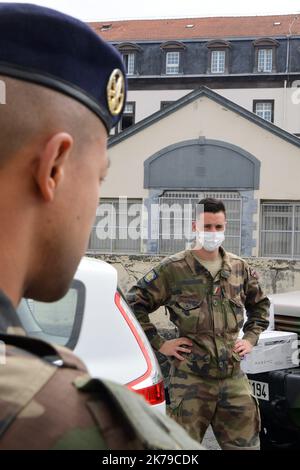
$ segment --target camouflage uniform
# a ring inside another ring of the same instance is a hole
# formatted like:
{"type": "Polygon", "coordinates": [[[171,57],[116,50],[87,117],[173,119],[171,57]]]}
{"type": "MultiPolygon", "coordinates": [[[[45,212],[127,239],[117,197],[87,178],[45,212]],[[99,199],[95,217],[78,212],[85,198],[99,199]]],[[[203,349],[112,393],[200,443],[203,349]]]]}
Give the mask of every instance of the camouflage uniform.
{"type": "Polygon", "coordinates": [[[145,403],[143,399],[121,386],[107,382],[89,378],[85,367],[73,353],[65,348],[55,347],[42,341],[25,336],[15,311],[9,300],[0,291],[0,339],[6,345],[5,364],[2,356],[0,366],[0,450],[30,449],[35,450],[48,449],[120,450],[161,449],[201,449],[198,443],[192,440],[180,426],[174,428],[172,420],[155,411],[145,403]],[[53,364],[54,359],[60,361],[58,365],[53,364]]]}
{"type": "Polygon", "coordinates": [[[244,336],[253,346],[258,342],[259,334],[268,327],[269,301],[264,295],[259,285],[256,273],[240,258],[220,248],[222,259],[222,268],[214,279],[202,264],[191,249],[166,258],[128,291],[127,299],[144,329],[154,349],[159,350],[165,340],[159,336],[155,327],[149,320],[149,314],[162,305],[166,306],[170,314],[171,321],[177,326],[180,337],[187,337],[193,341],[192,354],[186,354],[185,361],[173,360],[170,382],[170,415],[186,428],[194,438],[201,442],[208,425],[212,424],[216,436],[222,448],[248,448],[255,449],[259,447],[259,434],[260,421],[257,400],[252,396],[248,381],[240,368],[240,355],[232,351],[244,321],[244,306],[248,318],[243,328],[244,336]]]}

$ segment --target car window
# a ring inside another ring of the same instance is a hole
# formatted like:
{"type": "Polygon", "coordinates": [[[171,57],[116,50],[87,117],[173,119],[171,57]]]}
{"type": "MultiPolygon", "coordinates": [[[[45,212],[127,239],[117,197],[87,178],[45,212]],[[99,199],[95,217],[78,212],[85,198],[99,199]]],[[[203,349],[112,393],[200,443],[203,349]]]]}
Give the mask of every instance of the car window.
{"type": "Polygon", "coordinates": [[[77,342],[80,331],[84,309],[85,297],[85,288],[83,283],[77,280],[74,280],[69,290],[65,296],[57,302],[47,303],[37,301],[30,299],[23,299],[18,308],[18,314],[21,322],[27,334],[45,341],[55,343],[59,345],[66,346],[73,349],[77,342]]]}

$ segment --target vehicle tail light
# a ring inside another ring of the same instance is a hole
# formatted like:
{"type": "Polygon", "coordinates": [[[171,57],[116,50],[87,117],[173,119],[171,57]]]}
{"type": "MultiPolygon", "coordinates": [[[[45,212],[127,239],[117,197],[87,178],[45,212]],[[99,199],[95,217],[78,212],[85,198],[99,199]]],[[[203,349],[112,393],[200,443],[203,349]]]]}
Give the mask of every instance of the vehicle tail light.
{"type": "Polygon", "coordinates": [[[129,388],[135,392],[143,396],[146,400],[146,401],[152,405],[157,405],[155,404],[163,403],[165,399],[164,386],[163,381],[151,386],[137,390],[133,389],[130,386],[129,388]]]}
{"type": "Polygon", "coordinates": [[[154,375],[153,365],[156,361],[155,356],[151,348],[143,338],[145,335],[140,325],[127,304],[119,292],[116,292],[115,297],[115,304],[125,320],[134,335],[146,361],[147,366],[147,370],[142,376],[127,384],[127,387],[131,390],[143,396],[146,400],[146,401],[152,405],[163,403],[165,399],[164,392],[164,385],[160,375],[160,377],[158,382],[145,387],[136,388],[140,386],[154,375]]]}

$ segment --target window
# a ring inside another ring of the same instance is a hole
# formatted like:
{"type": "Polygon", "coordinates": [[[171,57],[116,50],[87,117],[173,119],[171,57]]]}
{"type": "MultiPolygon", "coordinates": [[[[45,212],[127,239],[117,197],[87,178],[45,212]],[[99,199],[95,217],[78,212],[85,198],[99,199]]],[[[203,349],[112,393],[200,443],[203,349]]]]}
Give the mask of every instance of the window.
{"type": "Polygon", "coordinates": [[[257,67],[257,71],[260,72],[272,72],[273,66],[273,50],[271,49],[259,49],[258,52],[258,57],[257,62],[258,60],[257,67]]]}
{"type": "Polygon", "coordinates": [[[180,52],[178,51],[174,51],[172,52],[167,52],[166,55],[166,74],[178,74],[179,72],[179,68],[180,52]]]}
{"type": "Polygon", "coordinates": [[[261,100],[254,100],[253,103],[253,112],[260,117],[270,122],[274,122],[274,100],[265,100],[267,101],[261,100]]]}
{"type": "Polygon", "coordinates": [[[225,249],[238,255],[240,254],[241,238],[241,199],[238,193],[220,192],[205,192],[187,191],[183,192],[179,191],[166,191],[159,201],[160,209],[159,249],[160,254],[176,253],[185,249],[189,246],[194,238],[192,231],[192,222],[195,218],[195,208],[198,201],[203,198],[210,197],[224,200],[227,214],[226,239],[223,245],[225,249]]]}
{"type": "Polygon", "coordinates": [[[254,72],[259,73],[269,73],[276,72],[276,52],[278,45],[279,47],[279,42],[272,38],[259,38],[253,42],[255,54],[254,72]]]}
{"type": "Polygon", "coordinates": [[[131,53],[124,53],[122,54],[123,58],[123,62],[124,62],[127,75],[134,75],[135,73],[135,53],[133,52],[129,52],[131,53]]]}
{"type": "Polygon", "coordinates": [[[160,45],[160,49],[162,50],[162,74],[173,75],[178,74],[183,72],[183,66],[184,52],[186,47],[183,43],[176,41],[168,41],[160,45]]]}
{"type": "Polygon", "coordinates": [[[123,131],[128,128],[132,126],[135,122],[135,102],[127,102],[125,105],[123,114],[119,124],[119,129],[118,127],[119,132],[123,131]]]}
{"type": "Polygon", "coordinates": [[[134,43],[129,42],[125,42],[115,46],[121,54],[123,58],[123,61],[125,66],[126,72],[128,76],[136,75],[138,74],[139,62],[139,55],[142,54],[142,48],[138,45],[134,43]]]}
{"type": "Polygon", "coordinates": [[[88,252],[99,253],[139,253],[141,250],[141,217],[143,204],[141,199],[128,199],[124,198],[116,199],[104,199],[102,198],[97,210],[96,218],[89,241],[88,252]]]}
{"type": "Polygon", "coordinates": [[[70,288],[65,296],[58,301],[50,303],[46,303],[23,298],[17,310],[20,321],[23,327],[28,335],[51,343],[55,343],[73,349],[77,342],[79,335],[84,311],[85,301],[85,286],[80,280],[73,280],[70,288]]]}
{"type": "Polygon", "coordinates": [[[208,52],[207,73],[210,74],[220,74],[229,73],[229,62],[231,45],[228,41],[220,40],[212,40],[207,43],[206,46],[208,48],[208,52]]]}
{"type": "Polygon", "coordinates": [[[214,50],[212,51],[211,52],[211,73],[225,73],[225,64],[226,54],[225,50],[214,50]]]}
{"type": "Polygon", "coordinates": [[[270,257],[300,259],[300,202],[289,203],[283,202],[264,202],[261,207],[261,220],[260,243],[261,256],[270,257]]]}

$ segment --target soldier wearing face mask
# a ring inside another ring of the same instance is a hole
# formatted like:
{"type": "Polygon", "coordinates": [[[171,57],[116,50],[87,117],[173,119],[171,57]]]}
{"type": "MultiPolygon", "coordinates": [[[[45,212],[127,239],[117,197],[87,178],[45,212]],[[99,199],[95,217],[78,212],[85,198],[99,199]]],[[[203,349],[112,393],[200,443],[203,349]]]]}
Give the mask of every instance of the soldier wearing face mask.
{"type": "Polygon", "coordinates": [[[184,427],[193,438],[201,442],[210,423],[221,448],[227,450],[259,450],[260,415],[256,399],[252,395],[247,378],[240,368],[240,361],[257,343],[260,333],[268,327],[269,308],[270,302],[261,289],[256,272],[241,258],[225,251],[221,245],[225,239],[226,211],[223,202],[213,199],[202,199],[198,205],[203,209],[195,221],[196,243],[193,248],[171,256],[164,260],[141,279],[128,292],[127,299],[144,329],[154,349],[172,359],[170,383],[170,398],[169,415],[184,427]],[[179,337],[171,340],[166,340],[159,335],[156,328],[150,321],[149,314],[162,305],[166,306],[170,314],[170,319],[178,327],[179,337]],[[244,336],[239,340],[238,335],[242,327],[244,336]],[[248,319],[244,322],[244,308],[248,319]]]}

